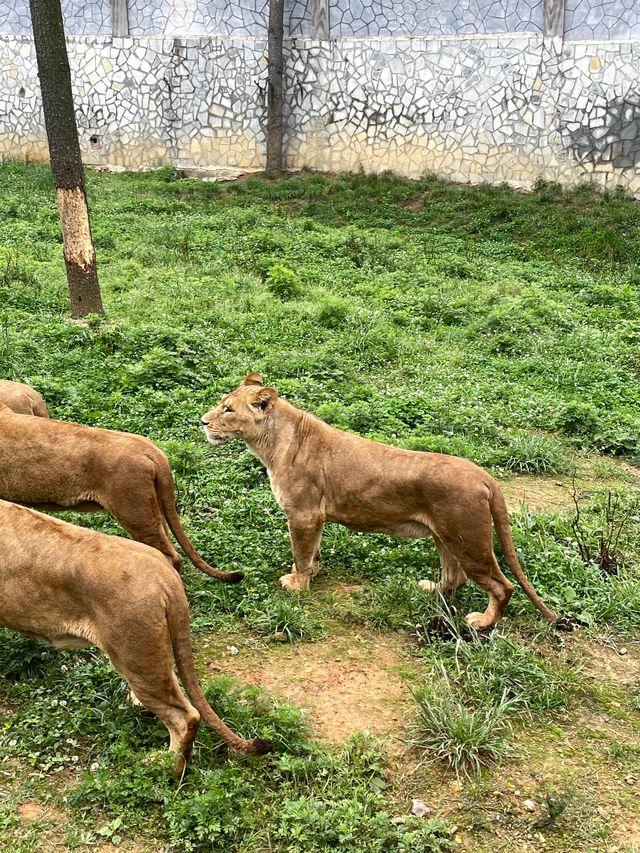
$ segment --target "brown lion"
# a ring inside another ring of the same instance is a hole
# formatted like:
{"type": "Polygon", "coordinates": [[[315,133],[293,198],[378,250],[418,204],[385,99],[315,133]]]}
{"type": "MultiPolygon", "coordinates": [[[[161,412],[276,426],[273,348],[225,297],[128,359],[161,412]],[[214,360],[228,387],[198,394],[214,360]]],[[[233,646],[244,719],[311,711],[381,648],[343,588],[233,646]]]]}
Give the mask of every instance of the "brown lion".
{"type": "Polygon", "coordinates": [[[180,774],[189,759],[201,717],[232,750],[253,756],[272,751],[271,742],[257,738],[245,740],[229,729],[208,704],[196,675],[190,638],[188,603],[179,577],[157,550],[136,542],[82,528],[5,501],[0,501],[0,625],[48,642],[56,648],[69,649],[95,645],[107,654],[115,669],[125,677],[132,691],[132,697],[161,719],[170,734],[170,749],[179,754],[175,771],[180,774]],[[174,658],[181,680],[193,706],[183,695],[173,670],[174,658]]]}
{"type": "Polygon", "coordinates": [[[474,629],[490,629],[502,616],[512,594],[513,586],[500,569],[492,545],[492,519],[507,563],[531,601],[548,621],[558,624],[557,616],[539,597],[521,569],[511,535],[505,501],[497,482],[485,471],[467,459],[436,453],[411,451],[368,440],[333,427],[281,399],[274,388],[263,387],[261,374],[251,373],[238,388],[224,396],[218,406],[201,418],[207,438],[214,445],[233,438],[242,439],[266,467],[274,496],[287,517],[294,560],[293,571],[280,578],[282,586],[291,590],[306,590],[319,570],[321,536],[324,522],[335,522],[361,532],[377,532],[407,538],[434,537],[442,568],[441,582],[421,581],[420,587],[452,596],[470,577],[487,593],[490,602],[484,613],[469,613],[465,619],[474,629]]]}
{"type": "Polygon", "coordinates": [[[179,572],[183,561],[171,542],[164,527],[166,523],[193,564],[208,575],[227,582],[238,582],[245,576],[240,572],[226,573],[209,566],[196,551],[182,528],[175,504],[173,479],[168,461],[163,452],[146,438],[133,434],[17,414],[0,403],[0,498],[46,511],[95,511],[104,509],[111,513],[132,538],[160,550],[179,572]]]}
{"type": "Polygon", "coordinates": [[[45,402],[41,395],[34,389],[25,384],[4,380],[0,380],[0,402],[7,406],[16,413],[37,416],[45,418],[49,418],[48,410],[45,402]]]}

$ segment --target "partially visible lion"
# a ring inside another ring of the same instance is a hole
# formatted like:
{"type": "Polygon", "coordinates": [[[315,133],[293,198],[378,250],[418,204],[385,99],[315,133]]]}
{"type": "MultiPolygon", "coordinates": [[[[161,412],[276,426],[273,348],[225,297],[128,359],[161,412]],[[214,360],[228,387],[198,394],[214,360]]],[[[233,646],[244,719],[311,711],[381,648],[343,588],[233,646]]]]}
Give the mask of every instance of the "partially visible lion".
{"type": "Polygon", "coordinates": [[[505,501],[498,484],[489,474],[467,459],[442,454],[411,451],[389,446],[338,430],[280,398],[275,388],[263,387],[261,374],[249,374],[237,389],[225,395],[217,407],[202,417],[205,434],[212,445],[234,438],[242,439],[266,467],[275,498],[287,517],[295,565],[292,572],[280,578],[282,586],[291,590],[306,590],[319,570],[321,536],[324,522],[337,522],[355,530],[409,538],[434,537],[443,571],[440,582],[420,581],[422,588],[451,595],[471,577],[487,594],[490,602],[484,613],[469,613],[465,619],[475,629],[489,629],[501,618],[514,588],[499,568],[492,546],[492,518],[506,561],[529,598],[548,621],[558,623],[556,614],[542,601],[522,571],[512,540],[505,501]]]}
{"type": "Polygon", "coordinates": [[[0,625],[65,649],[96,645],[107,654],[114,667],[127,679],[134,698],[163,721],[170,734],[170,749],[178,753],[176,772],[181,773],[190,755],[201,717],[232,749],[248,755],[258,755],[271,751],[271,742],[257,738],[245,740],[229,729],[208,704],[197,679],[190,640],[188,604],[180,579],[159,552],[145,545],[72,525],[5,501],[0,501],[0,625]],[[173,670],[174,658],[184,687],[193,705],[184,697],[173,670]]]}
{"type": "Polygon", "coordinates": [[[183,560],[170,541],[165,528],[166,523],[193,564],[202,571],[222,581],[237,582],[244,577],[242,572],[226,573],[209,566],[196,551],[182,528],[175,504],[173,479],[168,461],[164,453],[149,440],[138,435],[17,414],[0,403],[0,498],[46,511],[93,511],[104,509],[111,513],[133,539],[151,546],[162,552],[179,571],[183,560]]]}
{"type": "Polygon", "coordinates": [[[0,402],[7,406],[15,413],[49,418],[48,410],[45,402],[41,395],[34,389],[25,384],[4,380],[0,380],[0,402]]]}

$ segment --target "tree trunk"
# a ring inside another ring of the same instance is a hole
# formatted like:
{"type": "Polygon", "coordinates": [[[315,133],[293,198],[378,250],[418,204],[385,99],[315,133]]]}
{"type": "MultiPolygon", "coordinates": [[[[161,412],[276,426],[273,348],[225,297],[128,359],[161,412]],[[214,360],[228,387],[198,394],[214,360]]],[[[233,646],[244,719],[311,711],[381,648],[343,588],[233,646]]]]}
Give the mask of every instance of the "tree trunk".
{"type": "Polygon", "coordinates": [[[268,174],[276,176],[281,175],[283,168],[283,45],[284,23],[284,0],[269,0],[268,53],[268,104],[267,127],[267,157],[266,168],[268,174]]]}
{"type": "Polygon", "coordinates": [[[97,274],[95,252],[92,239],[84,181],[84,176],[71,88],[71,78],[65,39],[60,0],[30,0],[31,17],[52,171],[56,188],[63,240],[65,261],[70,297],[72,318],[82,317],[90,313],[104,314],[97,274]]]}

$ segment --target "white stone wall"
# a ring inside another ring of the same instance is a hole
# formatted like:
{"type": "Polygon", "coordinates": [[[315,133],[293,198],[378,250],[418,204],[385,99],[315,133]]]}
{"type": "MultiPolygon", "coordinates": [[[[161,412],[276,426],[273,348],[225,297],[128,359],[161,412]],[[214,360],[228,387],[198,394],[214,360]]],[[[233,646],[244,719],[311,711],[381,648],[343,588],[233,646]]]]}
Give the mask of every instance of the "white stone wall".
{"type": "Polygon", "coordinates": [[[289,166],[339,170],[363,168],[367,171],[393,170],[414,178],[430,171],[461,181],[502,181],[528,188],[538,177],[570,184],[592,180],[606,186],[624,185],[640,194],[640,42],[562,43],[531,35],[498,38],[341,40],[333,43],[317,42],[298,46],[289,76],[290,115],[287,148],[289,166]]]}
{"type": "MultiPolygon", "coordinates": [[[[566,0],[565,26],[605,35],[577,41],[544,38],[541,27],[541,0],[441,0],[440,36],[371,35],[399,28],[391,12],[403,13],[401,30],[428,25],[424,12],[432,0],[331,0],[331,33],[365,26],[368,34],[315,40],[307,35],[286,40],[286,161],[290,169],[393,171],[414,178],[431,171],[456,180],[502,182],[528,187],[539,177],[571,184],[590,179],[607,186],[623,185],[640,195],[640,40],[633,39],[639,20],[635,0],[566,0]],[[612,39],[624,24],[628,39],[612,39]],[[512,25],[519,31],[491,32],[512,25]],[[369,13],[380,9],[374,21],[369,13]]],[[[152,4],[129,0],[130,37],[116,38],[102,31],[110,26],[110,2],[98,0],[86,4],[65,0],[66,14],[75,16],[68,43],[82,151],[87,164],[137,168],[167,164],[263,168],[266,95],[266,36],[263,25],[266,0],[153,0],[152,4]],[[186,35],[179,32],[226,29],[222,35],[186,35]],[[72,32],[85,26],[84,36],[72,32]]],[[[0,158],[46,159],[47,155],[34,51],[29,33],[27,0],[0,0],[0,29],[12,26],[13,33],[0,36],[0,158]]],[[[287,9],[297,31],[308,32],[314,0],[287,0],[287,9]]]]}

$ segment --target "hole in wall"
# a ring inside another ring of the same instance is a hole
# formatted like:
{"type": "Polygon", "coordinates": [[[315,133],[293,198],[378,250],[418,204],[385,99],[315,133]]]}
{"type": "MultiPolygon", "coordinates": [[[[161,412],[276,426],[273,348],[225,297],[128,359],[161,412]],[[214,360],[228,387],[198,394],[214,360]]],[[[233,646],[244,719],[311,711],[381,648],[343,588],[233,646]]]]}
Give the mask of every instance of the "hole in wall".
{"type": "Polygon", "coordinates": [[[100,137],[96,135],[91,135],[89,139],[90,144],[93,149],[100,147],[101,142],[100,141],[100,137]]]}
{"type": "Polygon", "coordinates": [[[19,89],[18,93],[18,97],[20,98],[24,98],[26,94],[25,88],[21,86],[19,89]]]}

